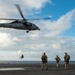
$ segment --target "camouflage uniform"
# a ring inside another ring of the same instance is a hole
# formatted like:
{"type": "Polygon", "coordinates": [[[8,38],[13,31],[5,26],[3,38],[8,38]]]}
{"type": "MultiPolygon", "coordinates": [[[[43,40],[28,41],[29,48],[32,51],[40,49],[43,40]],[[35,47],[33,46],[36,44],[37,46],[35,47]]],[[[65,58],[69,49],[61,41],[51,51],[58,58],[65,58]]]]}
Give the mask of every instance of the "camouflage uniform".
{"type": "Polygon", "coordinates": [[[44,54],[46,53],[44,53],[41,58],[42,62],[42,63],[41,69],[48,69],[47,64],[47,56],[44,54]]]}
{"type": "Polygon", "coordinates": [[[58,55],[57,54],[55,59],[56,61],[56,65],[58,69],[58,66],[60,59],[58,55]]]}
{"type": "Polygon", "coordinates": [[[66,52],[64,58],[65,65],[65,69],[69,67],[69,63],[70,57],[66,52]]]}

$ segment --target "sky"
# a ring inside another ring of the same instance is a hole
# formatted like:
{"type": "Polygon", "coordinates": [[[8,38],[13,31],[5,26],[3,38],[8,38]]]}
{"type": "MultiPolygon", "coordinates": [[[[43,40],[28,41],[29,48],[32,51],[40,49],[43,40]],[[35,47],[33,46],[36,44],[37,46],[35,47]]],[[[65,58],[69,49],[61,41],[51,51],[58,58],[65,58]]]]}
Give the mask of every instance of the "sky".
{"type": "MultiPolygon", "coordinates": [[[[43,53],[45,52],[48,57],[49,62],[50,61],[54,61],[57,54],[63,61],[64,53],[66,52],[71,56],[71,60],[75,61],[75,0],[0,0],[0,18],[21,18],[21,17],[16,7],[15,8],[15,4],[19,4],[23,13],[23,14],[26,19],[31,18],[47,17],[51,16],[51,19],[46,20],[42,20],[30,21],[30,22],[35,24],[42,30],[38,31],[32,31],[28,33],[27,34],[25,30],[19,30],[7,28],[4,28],[0,27],[0,60],[18,60],[20,61],[19,57],[23,54],[24,56],[24,61],[31,60],[35,61],[40,60],[43,53]]],[[[10,22],[6,21],[1,20],[0,23],[4,23],[8,22],[8,23],[10,22]]]]}

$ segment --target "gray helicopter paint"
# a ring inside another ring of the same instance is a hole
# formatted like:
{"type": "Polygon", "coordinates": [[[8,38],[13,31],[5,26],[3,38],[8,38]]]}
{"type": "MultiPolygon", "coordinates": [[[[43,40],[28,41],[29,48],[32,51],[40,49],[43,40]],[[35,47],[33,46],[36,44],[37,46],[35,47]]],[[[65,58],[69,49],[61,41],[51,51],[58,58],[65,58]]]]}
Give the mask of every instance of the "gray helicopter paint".
{"type": "Polygon", "coordinates": [[[34,24],[32,24],[28,23],[30,24],[26,27],[27,26],[22,23],[2,23],[1,22],[0,27],[7,28],[11,28],[23,30],[41,30],[34,24]]]}
{"type": "MultiPolygon", "coordinates": [[[[13,22],[10,23],[2,23],[0,24],[0,27],[3,27],[3,28],[14,28],[14,29],[27,30],[27,34],[29,31],[31,31],[31,30],[41,30],[39,29],[40,28],[35,25],[35,24],[32,23],[27,21],[27,19],[25,19],[23,15],[19,5],[17,3],[16,6],[23,20],[18,20],[18,19],[6,19],[5,18],[3,20],[13,20],[13,22]],[[15,20],[15,21],[14,21],[15,20]]],[[[1,20],[2,20],[2,19],[1,20]]]]}

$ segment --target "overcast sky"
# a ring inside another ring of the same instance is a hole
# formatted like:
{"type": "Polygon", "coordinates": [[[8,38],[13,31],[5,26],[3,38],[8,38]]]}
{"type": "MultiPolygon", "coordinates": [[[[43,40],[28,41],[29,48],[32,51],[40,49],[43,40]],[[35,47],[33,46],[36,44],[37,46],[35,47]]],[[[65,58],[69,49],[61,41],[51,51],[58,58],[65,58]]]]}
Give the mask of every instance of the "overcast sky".
{"type": "MultiPolygon", "coordinates": [[[[41,56],[45,51],[48,57],[48,60],[54,60],[55,56],[58,55],[60,56],[61,60],[63,60],[64,54],[64,52],[66,52],[71,56],[71,60],[75,60],[75,0],[0,0],[0,18],[21,18],[21,17],[16,7],[15,8],[15,4],[19,4],[23,13],[23,14],[25,18],[29,18],[46,17],[51,16],[51,19],[47,20],[33,21],[29,21],[37,25],[41,30],[39,31],[32,31],[28,33],[27,34],[25,30],[20,30],[5,28],[0,28],[0,60],[21,60],[18,58],[22,55],[20,54],[24,54],[24,57],[26,57],[22,60],[41,60],[41,56]]],[[[0,23],[3,23],[8,21],[2,21],[1,19],[0,23]]]]}

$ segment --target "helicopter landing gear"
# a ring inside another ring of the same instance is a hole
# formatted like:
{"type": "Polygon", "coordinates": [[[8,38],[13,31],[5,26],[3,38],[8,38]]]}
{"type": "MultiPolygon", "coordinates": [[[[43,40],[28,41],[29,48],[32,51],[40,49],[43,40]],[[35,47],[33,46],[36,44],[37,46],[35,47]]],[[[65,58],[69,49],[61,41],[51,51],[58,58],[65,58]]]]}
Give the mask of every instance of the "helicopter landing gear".
{"type": "Polygon", "coordinates": [[[28,34],[30,30],[31,32],[31,29],[30,29],[26,31],[28,34]]]}
{"type": "Polygon", "coordinates": [[[25,31],[28,33],[29,33],[29,31],[25,31]]]}

